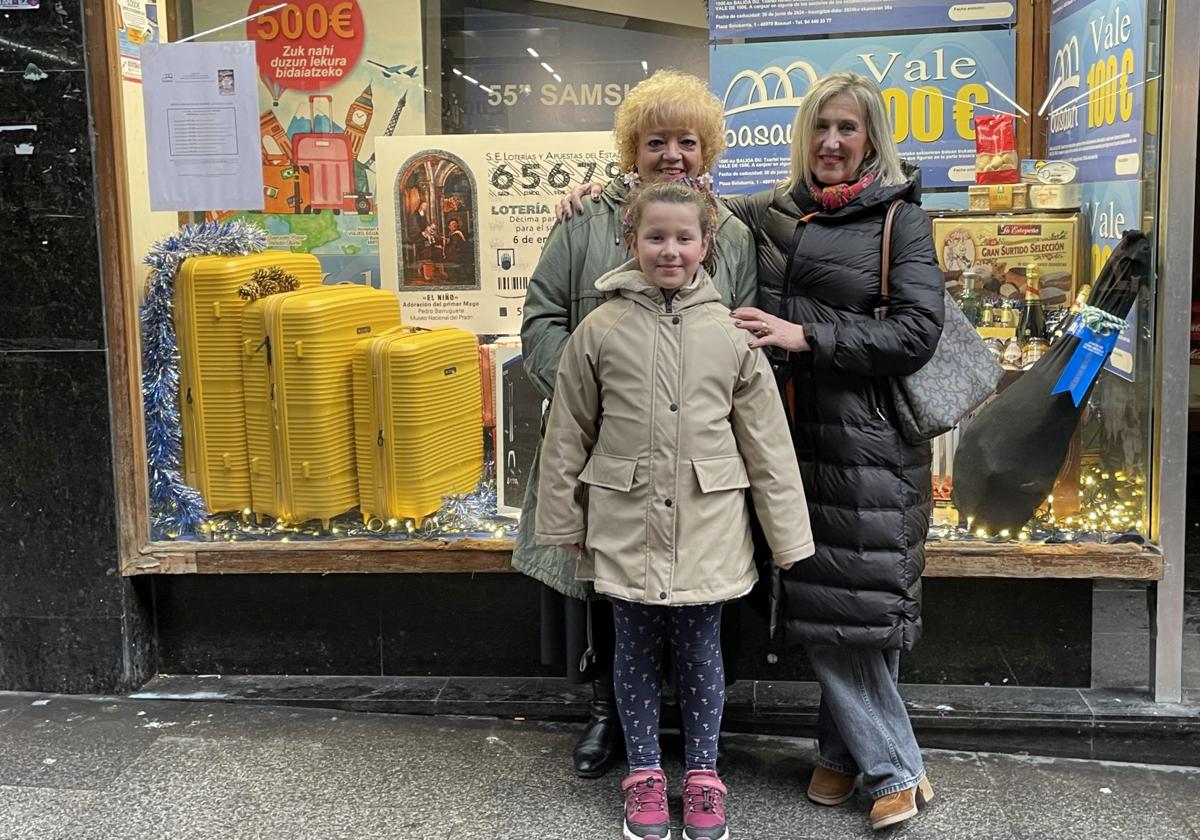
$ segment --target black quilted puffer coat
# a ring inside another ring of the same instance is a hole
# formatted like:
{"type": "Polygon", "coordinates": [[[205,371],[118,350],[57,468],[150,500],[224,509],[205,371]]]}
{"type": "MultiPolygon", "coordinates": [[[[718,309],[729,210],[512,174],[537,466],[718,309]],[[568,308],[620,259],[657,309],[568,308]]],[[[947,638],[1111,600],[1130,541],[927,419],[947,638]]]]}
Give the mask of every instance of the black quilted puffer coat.
{"type": "Polygon", "coordinates": [[[794,397],[793,436],[803,477],[816,549],[816,555],[781,574],[777,608],[786,644],[819,643],[910,650],[921,636],[921,578],[931,506],[930,445],[908,445],[899,434],[887,378],[911,373],[930,360],[940,336],[944,316],[943,276],[937,264],[929,220],[919,206],[919,174],[912,170],[907,185],[888,187],[872,184],[840,211],[822,211],[806,190],[780,187],[753,195],[725,199],[728,208],[748,226],[756,238],[760,307],[802,325],[813,350],[776,363],[790,379],[794,397]],[[892,237],[889,316],[881,321],[873,317],[879,299],[883,219],[888,207],[897,197],[907,200],[896,215],[892,237]],[[805,223],[800,217],[818,212],[805,223]]]}

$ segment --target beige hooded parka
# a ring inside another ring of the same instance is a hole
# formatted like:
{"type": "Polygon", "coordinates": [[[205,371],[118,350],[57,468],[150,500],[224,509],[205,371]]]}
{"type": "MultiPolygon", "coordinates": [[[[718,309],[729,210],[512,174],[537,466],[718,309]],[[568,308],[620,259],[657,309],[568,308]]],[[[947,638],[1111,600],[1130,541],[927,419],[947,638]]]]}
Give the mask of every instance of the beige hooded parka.
{"type": "Polygon", "coordinates": [[[542,545],[584,545],[576,572],[579,580],[594,580],[596,591],[630,601],[667,606],[723,602],[747,594],[756,579],[745,489],[749,488],[776,565],[786,567],[813,554],[814,546],[797,461],[773,375],[764,354],[748,347],[745,333],[735,328],[710,278],[701,269],[695,281],[668,300],[630,261],[596,281],[596,288],[616,295],[585,318],[564,347],[542,450],[535,542],[542,545]]]}

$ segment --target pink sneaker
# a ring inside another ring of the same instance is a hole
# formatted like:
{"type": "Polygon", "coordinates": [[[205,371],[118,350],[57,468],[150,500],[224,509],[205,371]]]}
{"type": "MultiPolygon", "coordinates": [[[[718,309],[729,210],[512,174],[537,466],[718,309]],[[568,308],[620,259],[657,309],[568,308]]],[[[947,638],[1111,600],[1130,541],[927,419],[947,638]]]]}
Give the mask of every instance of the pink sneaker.
{"type": "Polygon", "coordinates": [[[665,778],[661,769],[639,770],[622,780],[622,789],[625,795],[625,805],[623,831],[625,840],[670,840],[670,825],[665,778]]]}
{"type": "Polygon", "coordinates": [[[683,789],[684,812],[683,817],[683,840],[728,840],[729,835],[726,823],[724,798],[729,792],[714,770],[693,770],[686,773],[683,789]]]}

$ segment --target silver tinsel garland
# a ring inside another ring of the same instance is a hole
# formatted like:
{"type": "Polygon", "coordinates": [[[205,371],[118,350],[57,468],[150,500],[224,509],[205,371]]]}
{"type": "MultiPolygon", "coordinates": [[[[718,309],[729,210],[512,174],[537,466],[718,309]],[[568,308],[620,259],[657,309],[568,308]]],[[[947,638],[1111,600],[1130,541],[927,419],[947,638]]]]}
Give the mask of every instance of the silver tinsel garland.
{"type": "Polygon", "coordinates": [[[175,277],[181,263],[189,257],[209,255],[237,255],[260,252],[266,248],[267,236],[264,228],[242,221],[185,225],[178,233],[157,242],[144,261],[150,268],[145,299],[139,313],[142,333],[142,389],[145,417],[152,535],[156,538],[193,534],[208,518],[205,502],[197,491],[186,484],[181,473],[182,439],[179,402],[180,362],[172,314],[175,277]]]}

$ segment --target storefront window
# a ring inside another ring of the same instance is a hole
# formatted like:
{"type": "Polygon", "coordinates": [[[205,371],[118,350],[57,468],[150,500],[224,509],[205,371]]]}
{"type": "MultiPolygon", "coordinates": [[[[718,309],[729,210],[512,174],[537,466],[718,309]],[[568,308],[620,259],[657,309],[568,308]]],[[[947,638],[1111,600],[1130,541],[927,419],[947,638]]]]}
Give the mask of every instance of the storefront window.
{"type": "Polygon", "coordinates": [[[151,538],[207,542],[365,540],[512,539],[536,448],[544,401],[522,366],[519,332],[525,293],[563,191],[620,174],[612,136],[613,113],[631,87],[662,67],[706,77],[725,108],[728,150],[715,175],[718,193],[753,193],[786,176],[793,110],[816,78],[841,69],[873,76],[882,88],[902,157],[919,167],[939,258],[951,293],[1005,366],[998,397],[933,445],[935,539],[1065,542],[1139,540],[1149,533],[1155,277],[1142,270],[1125,326],[1093,385],[1054,397],[1059,375],[1087,363],[1086,355],[1064,354],[1080,306],[1096,306],[1095,281],[1127,229],[1152,230],[1158,166],[1160,3],[1055,0],[1049,15],[1028,14],[1007,3],[981,4],[976,19],[949,19],[942,3],[896,3],[894,11],[797,14],[793,22],[725,0],[657,4],[435,0],[300,0],[224,29],[219,27],[276,5],[266,0],[133,4],[120,30],[133,251],[153,258],[150,281],[130,266],[140,301],[151,538]],[[239,102],[255,113],[262,207],[222,207],[216,149],[245,126],[239,102]],[[138,47],[193,36],[200,45],[253,41],[253,59],[206,69],[170,46],[155,58],[138,47]],[[1038,396],[1005,407],[1004,391],[1050,375],[1038,358],[1064,355],[1038,396]],[[163,177],[182,179],[181,190],[216,196],[182,212],[164,200],[163,177]],[[977,117],[1012,114],[1007,142],[985,149],[977,117]],[[178,82],[209,70],[219,88],[197,101],[178,82]],[[963,446],[982,431],[988,458],[964,461],[963,446]],[[181,223],[242,223],[175,236],[181,223]],[[195,161],[181,163],[171,142],[198,149],[195,161]]]}

